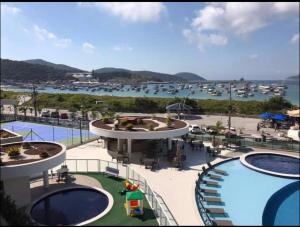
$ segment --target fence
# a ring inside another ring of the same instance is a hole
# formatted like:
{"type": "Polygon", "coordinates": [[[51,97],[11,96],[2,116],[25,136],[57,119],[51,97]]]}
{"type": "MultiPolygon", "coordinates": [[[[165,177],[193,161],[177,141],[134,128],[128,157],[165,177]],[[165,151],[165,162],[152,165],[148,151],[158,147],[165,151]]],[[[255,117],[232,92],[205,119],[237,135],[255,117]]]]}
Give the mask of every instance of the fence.
{"type": "Polygon", "coordinates": [[[88,121],[76,121],[61,119],[38,117],[37,118],[30,116],[26,117],[17,115],[15,118],[13,115],[1,115],[1,119],[5,119],[4,127],[12,131],[22,135],[25,141],[53,141],[61,143],[65,145],[69,148],[97,139],[98,137],[89,131],[89,126],[88,121]],[[16,122],[15,120],[21,121],[26,120],[24,123],[16,122]]]}
{"type": "MultiPolygon", "coordinates": [[[[91,172],[101,173],[105,172],[106,167],[111,167],[119,170],[119,177],[124,179],[128,179],[130,181],[135,184],[140,184],[140,189],[144,194],[150,205],[160,225],[165,226],[176,226],[178,225],[175,219],[162,198],[158,193],[154,192],[150,185],[148,183],[145,178],[132,169],[127,165],[122,164],[115,162],[106,161],[97,159],[66,159],[64,164],[68,166],[69,171],[74,173],[81,172],[85,172],[86,173],[91,172]]],[[[59,168],[59,166],[51,170],[51,171],[55,172],[59,168]]]]}
{"type": "Polygon", "coordinates": [[[208,141],[212,143],[213,139],[219,144],[227,143],[230,144],[238,144],[241,146],[246,146],[263,148],[276,149],[280,149],[290,151],[299,152],[300,148],[300,143],[296,141],[284,141],[273,139],[269,139],[268,137],[265,141],[261,140],[260,141],[255,138],[251,137],[243,137],[227,138],[224,136],[217,135],[215,136],[207,134],[195,135],[197,134],[189,134],[190,138],[197,139],[204,141],[208,141]]]}
{"type": "Polygon", "coordinates": [[[89,121],[85,120],[80,120],[64,119],[47,117],[43,117],[27,116],[21,115],[5,114],[1,114],[1,121],[3,122],[16,121],[22,121],[38,123],[46,124],[51,125],[67,127],[87,129],[89,128],[89,121]]]}

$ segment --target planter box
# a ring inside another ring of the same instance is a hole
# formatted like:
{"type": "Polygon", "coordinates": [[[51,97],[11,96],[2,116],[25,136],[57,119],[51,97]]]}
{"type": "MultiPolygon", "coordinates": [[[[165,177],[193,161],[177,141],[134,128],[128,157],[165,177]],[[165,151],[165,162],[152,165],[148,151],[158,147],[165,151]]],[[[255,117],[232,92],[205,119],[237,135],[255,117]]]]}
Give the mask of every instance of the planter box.
{"type": "Polygon", "coordinates": [[[0,138],[0,144],[3,145],[9,143],[18,142],[22,142],[23,140],[23,136],[18,134],[6,129],[1,129],[1,130],[11,134],[13,136],[5,138],[0,138]]]}

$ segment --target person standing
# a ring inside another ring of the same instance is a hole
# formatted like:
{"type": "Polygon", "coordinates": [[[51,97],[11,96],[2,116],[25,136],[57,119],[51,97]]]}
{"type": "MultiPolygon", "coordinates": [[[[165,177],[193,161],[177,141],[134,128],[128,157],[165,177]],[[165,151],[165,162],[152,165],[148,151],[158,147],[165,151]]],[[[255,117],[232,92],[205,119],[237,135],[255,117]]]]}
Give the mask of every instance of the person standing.
{"type": "Polygon", "coordinates": [[[257,133],[260,129],[260,125],[261,124],[257,123],[257,133]]]}

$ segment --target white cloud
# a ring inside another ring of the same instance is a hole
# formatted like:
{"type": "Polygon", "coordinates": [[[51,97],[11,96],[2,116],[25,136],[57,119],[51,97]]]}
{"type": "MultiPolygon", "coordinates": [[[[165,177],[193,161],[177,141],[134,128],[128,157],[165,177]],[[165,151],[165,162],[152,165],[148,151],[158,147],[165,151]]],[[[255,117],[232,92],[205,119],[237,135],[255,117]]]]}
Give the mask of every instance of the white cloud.
{"type": "Polygon", "coordinates": [[[82,50],[86,53],[90,53],[88,54],[94,53],[95,48],[94,45],[90,44],[92,43],[86,42],[82,44],[82,50]]]}
{"type": "Polygon", "coordinates": [[[295,44],[295,43],[299,43],[299,33],[297,33],[293,35],[290,41],[290,43],[295,44]]]}
{"type": "Polygon", "coordinates": [[[47,30],[38,26],[39,25],[34,25],[33,28],[34,33],[38,39],[43,41],[48,39],[52,40],[57,38],[56,35],[55,35],[47,30]]]}
{"type": "Polygon", "coordinates": [[[15,15],[20,13],[21,12],[23,11],[19,8],[12,6],[6,5],[8,4],[2,4],[1,2],[1,15],[15,15]]]}
{"type": "Polygon", "coordinates": [[[226,36],[215,34],[207,34],[199,32],[196,32],[192,30],[188,29],[184,29],[182,32],[183,34],[187,39],[190,43],[195,43],[199,49],[203,51],[204,50],[204,46],[210,44],[221,46],[227,45],[228,41],[228,39],[226,36]]]}
{"type": "Polygon", "coordinates": [[[210,43],[218,45],[222,44],[226,44],[228,40],[224,38],[224,34],[231,34],[239,36],[242,35],[246,35],[256,31],[280,19],[295,18],[299,17],[299,3],[295,2],[285,3],[287,2],[224,2],[220,3],[209,3],[203,8],[197,11],[196,12],[196,17],[192,19],[190,26],[191,33],[197,37],[208,37],[210,43]],[[222,34],[223,38],[216,36],[222,34]]]}
{"type": "Polygon", "coordinates": [[[131,46],[125,45],[117,45],[113,47],[113,50],[116,51],[120,52],[121,51],[133,51],[133,48],[131,46]]]}
{"type": "Polygon", "coordinates": [[[79,3],[78,6],[95,6],[101,10],[105,10],[112,14],[121,18],[122,20],[130,22],[153,22],[158,21],[163,13],[166,12],[166,8],[164,4],[159,2],[96,2],[94,3],[79,3]]]}
{"type": "Polygon", "coordinates": [[[37,38],[41,41],[51,41],[54,45],[54,46],[62,48],[66,48],[70,46],[72,42],[72,40],[71,39],[63,38],[59,38],[53,33],[48,31],[47,29],[39,27],[38,25],[34,25],[33,28],[33,32],[37,38]]]}

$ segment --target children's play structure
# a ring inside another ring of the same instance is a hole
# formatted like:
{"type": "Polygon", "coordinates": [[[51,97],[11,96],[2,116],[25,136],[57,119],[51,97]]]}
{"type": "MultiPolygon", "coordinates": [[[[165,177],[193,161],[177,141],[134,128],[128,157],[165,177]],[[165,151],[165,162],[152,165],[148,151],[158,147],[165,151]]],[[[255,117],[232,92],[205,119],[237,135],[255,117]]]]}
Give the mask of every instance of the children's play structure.
{"type": "Polygon", "coordinates": [[[138,184],[136,185],[131,183],[127,180],[125,180],[124,184],[124,188],[121,192],[121,194],[126,194],[124,193],[134,191],[138,190],[140,185],[138,184]]]}
{"type": "Polygon", "coordinates": [[[126,192],[126,201],[124,205],[126,212],[128,216],[132,216],[143,215],[143,193],[138,190],[130,192],[126,192]]]}

